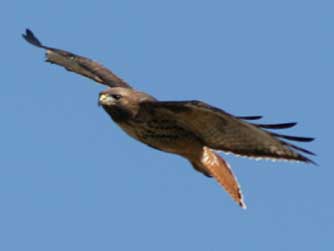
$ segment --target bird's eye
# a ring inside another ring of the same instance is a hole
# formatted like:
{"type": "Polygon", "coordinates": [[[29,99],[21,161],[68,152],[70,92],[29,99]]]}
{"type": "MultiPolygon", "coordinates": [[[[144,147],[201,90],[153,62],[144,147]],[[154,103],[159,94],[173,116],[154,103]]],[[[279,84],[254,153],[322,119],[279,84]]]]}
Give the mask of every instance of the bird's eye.
{"type": "Polygon", "coordinates": [[[112,97],[117,100],[119,100],[121,97],[121,95],[115,94],[113,94],[112,97]]]}

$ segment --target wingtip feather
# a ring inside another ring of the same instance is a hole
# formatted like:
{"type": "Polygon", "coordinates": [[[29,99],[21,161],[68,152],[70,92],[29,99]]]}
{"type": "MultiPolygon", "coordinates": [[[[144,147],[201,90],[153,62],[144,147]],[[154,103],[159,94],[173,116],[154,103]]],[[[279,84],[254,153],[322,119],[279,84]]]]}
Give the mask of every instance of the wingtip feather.
{"type": "Polygon", "coordinates": [[[262,118],[264,116],[236,116],[236,118],[243,120],[258,120],[262,118]]]}
{"type": "Polygon", "coordinates": [[[285,129],[293,127],[297,125],[297,122],[291,122],[287,123],[273,124],[252,124],[258,127],[259,127],[266,129],[285,129]]]}
{"type": "Polygon", "coordinates": [[[288,135],[279,134],[270,132],[271,135],[276,137],[285,139],[293,141],[304,142],[310,142],[315,140],[315,138],[309,137],[292,136],[288,135]]]}
{"type": "Polygon", "coordinates": [[[22,37],[29,43],[35,46],[42,48],[44,48],[44,47],[40,41],[39,41],[31,30],[27,28],[25,31],[27,32],[24,34],[22,34],[22,37]]]}

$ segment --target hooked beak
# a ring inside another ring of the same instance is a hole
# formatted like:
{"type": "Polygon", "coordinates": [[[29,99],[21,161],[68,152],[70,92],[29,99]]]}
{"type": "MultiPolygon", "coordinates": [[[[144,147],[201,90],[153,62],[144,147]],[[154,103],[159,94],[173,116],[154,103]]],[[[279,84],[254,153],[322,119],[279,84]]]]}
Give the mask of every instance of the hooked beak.
{"type": "Polygon", "coordinates": [[[108,93],[101,93],[99,96],[98,105],[101,106],[105,106],[112,105],[114,103],[115,99],[107,94],[108,93]]]}

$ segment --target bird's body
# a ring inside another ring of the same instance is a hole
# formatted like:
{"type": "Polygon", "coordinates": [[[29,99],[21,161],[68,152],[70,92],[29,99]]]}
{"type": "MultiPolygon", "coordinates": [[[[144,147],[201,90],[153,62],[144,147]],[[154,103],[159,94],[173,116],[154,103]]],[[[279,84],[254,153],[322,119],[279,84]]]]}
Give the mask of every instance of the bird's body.
{"type": "Polygon", "coordinates": [[[201,145],[200,139],[199,139],[189,130],[179,125],[176,119],[161,118],[154,113],[143,109],[142,104],[146,104],[149,102],[156,102],[156,99],[147,94],[133,90],[125,89],[118,87],[106,91],[101,94],[99,103],[103,106],[104,110],[108,113],[115,123],[117,123],[128,135],[145,144],[151,147],[162,151],[179,154],[183,156],[187,156],[191,146],[197,146],[201,145]],[[103,101],[103,95],[110,95],[111,93],[120,97],[119,102],[115,99],[113,104],[103,101]],[[121,102],[125,100],[127,102],[121,102]]]}
{"type": "Polygon", "coordinates": [[[302,154],[313,154],[312,152],[287,142],[285,140],[304,142],[312,141],[312,138],[282,135],[268,131],[267,129],[283,129],[293,127],[297,123],[269,124],[257,124],[246,121],[260,119],[260,116],[236,117],[220,109],[199,101],[159,101],[150,95],[136,90],[103,66],[87,58],[82,57],[69,52],[45,46],[35,37],[30,30],[23,37],[30,43],[38,47],[46,49],[47,61],[64,67],[69,70],[111,87],[100,93],[99,103],[114,121],[130,136],[151,147],[162,151],[179,155],[188,160],[196,170],[209,177],[214,177],[240,206],[245,206],[238,182],[227,162],[213,150],[220,150],[244,156],[258,158],[266,158],[282,160],[292,160],[313,163],[314,162],[302,154]]]}

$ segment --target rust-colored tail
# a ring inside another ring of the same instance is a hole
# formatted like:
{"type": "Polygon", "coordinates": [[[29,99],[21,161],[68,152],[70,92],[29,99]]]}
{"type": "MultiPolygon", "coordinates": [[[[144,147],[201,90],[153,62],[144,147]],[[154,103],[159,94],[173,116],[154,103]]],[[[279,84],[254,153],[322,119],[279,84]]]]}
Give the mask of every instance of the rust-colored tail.
{"type": "Polygon", "coordinates": [[[220,185],[222,185],[225,189],[230,195],[242,208],[246,209],[246,205],[244,202],[242,193],[239,185],[237,180],[232,171],[228,163],[216,153],[208,147],[203,147],[202,155],[201,155],[200,159],[195,162],[193,160],[192,163],[195,169],[203,173],[208,176],[208,174],[216,179],[220,185]]]}

